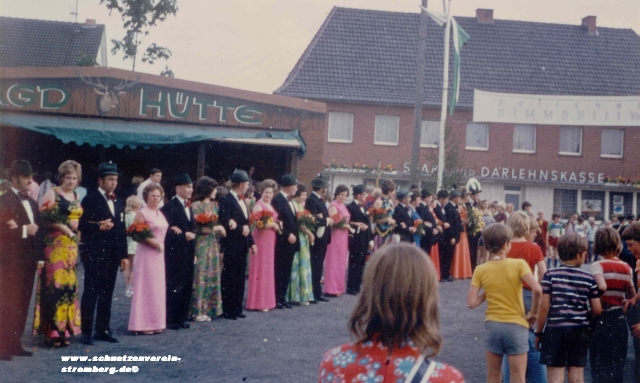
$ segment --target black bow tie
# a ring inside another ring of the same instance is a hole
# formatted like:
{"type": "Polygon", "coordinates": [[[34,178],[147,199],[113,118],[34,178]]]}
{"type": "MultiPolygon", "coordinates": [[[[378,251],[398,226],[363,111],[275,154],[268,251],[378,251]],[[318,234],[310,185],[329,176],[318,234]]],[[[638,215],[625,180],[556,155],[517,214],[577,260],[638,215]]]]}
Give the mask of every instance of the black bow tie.
{"type": "Polygon", "coordinates": [[[28,193],[26,192],[19,192],[18,194],[22,201],[23,200],[28,200],[30,197],[28,193]]]}

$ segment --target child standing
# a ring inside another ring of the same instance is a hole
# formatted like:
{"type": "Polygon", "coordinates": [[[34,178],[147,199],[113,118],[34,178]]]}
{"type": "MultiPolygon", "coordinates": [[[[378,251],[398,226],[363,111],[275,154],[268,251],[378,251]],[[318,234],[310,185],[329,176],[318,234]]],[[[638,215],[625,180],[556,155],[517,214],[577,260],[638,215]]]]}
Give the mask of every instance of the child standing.
{"type": "Polygon", "coordinates": [[[548,382],[555,383],[562,383],[564,379],[565,368],[568,368],[569,382],[582,382],[587,356],[590,330],[588,315],[588,302],[591,306],[591,314],[597,316],[601,314],[602,310],[597,284],[593,276],[589,273],[579,268],[584,262],[587,251],[587,240],[574,233],[564,235],[558,240],[557,249],[563,264],[559,267],[548,271],[544,276],[542,282],[543,294],[538,317],[535,338],[536,348],[541,351],[540,362],[547,365],[547,372],[548,382]]]}
{"type": "Polygon", "coordinates": [[[623,310],[623,301],[634,296],[635,292],[633,285],[633,273],[629,265],[617,257],[622,250],[622,244],[618,232],[610,228],[604,228],[597,231],[595,235],[595,251],[603,256],[603,260],[595,262],[590,266],[599,290],[603,293],[600,299],[603,307],[603,312],[598,320],[589,345],[589,354],[593,381],[598,382],[623,382],[624,364],[626,360],[629,334],[623,310]]]}
{"type": "Polygon", "coordinates": [[[552,260],[553,262],[553,267],[558,267],[558,253],[557,248],[558,240],[563,233],[563,227],[560,221],[560,214],[556,213],[552,213],[552,222],[550,222],[547,231],[548,254],[547,254],[547,269],[551,270],[552,266],[552,260]]]}
{"type": "MultiPolygon", "coordinates": [[[[133,240],[127,235],[127,249],[129,260],[128,266],[124,269],[124,275],[126,287],[125,296],[131,298],[133,295],[133,263],[138,243],[133,240]]],[[[136,215],[142,207],[142,201],[137,196],[133,195],[126,199],[125,217],[125,225],[128,229],[134,221],[136,215]]]]}
{"type": "Polygon", "coordinates": [[[584,222],[584,218],[580,216],[580,217],[577,218],[577,223],[574,224],[574,232],[580,236],[586,238],[586,228],[584,222]]]}
{"type": "Polygon", "coordinates": [[[507,258],[511,245],[512,231],[508,226],[495,224],[485,228],[482,235],[486,248],[490,253],[490,260],[475,269],[467,298],[468,308],[474,308],[487,301],[485,324],[487,333],[485,342],[487,366],[487,383],[498,383],[502,381],[501,367],[503,355],[507,355],[512,382],[525,382],[525,374],[527,365],[528,337],[528,327],[535,322],[541,294],[541,287],[524,260],[507,258]],[[525,315],[522,290],[523,280],[530,287],[533,295],[531,310],[525,315]]]}
{"type": "Polygon", "coordinates": [[[586,234],[588,242],[588,262],[592,262],[597,260],[594,251],[593,247],[594,247],[595,234],[597,230],[595,223],[595,217],[589,217],[586,226],[586,234]]]}

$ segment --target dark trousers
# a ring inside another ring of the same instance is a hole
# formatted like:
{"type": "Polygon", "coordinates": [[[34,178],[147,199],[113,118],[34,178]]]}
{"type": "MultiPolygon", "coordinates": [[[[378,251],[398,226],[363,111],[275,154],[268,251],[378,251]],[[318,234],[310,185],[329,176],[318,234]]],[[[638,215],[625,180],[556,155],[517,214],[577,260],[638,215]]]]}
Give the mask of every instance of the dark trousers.
{"type": "Polygon", "coordinates": [[[359,293],[362,280],[363,273],[366,261],[367,248],[362,249],[350,249],[349,254],[348,272],[347,289],[347,293],[354,294],[359,293]]]}
{"type": "Polygon", "coordinates": [[[277,239],[275,250],[275,260],[274,264],[275,278],[275,292],[276,302],[283,305],[286,301],[286,295],[291,277],[292,266],[296,251],[287,241],[281,242],[277,239]]]}
{"type": "Polygon", "coordinates": [[[4,265],[0,266],[0,354],[9,354],[13,351],[17,351],[22,350],[21,341],[21,337],[24,333],[30,301],[34,284],[34,277],[37,267],[36,261],[31,262],[23,262],[16,265],[4,265]]]}
{"type": "Polygon", "coordinates": [[[473,236],[468,236],[468,241],[470,252],[471,263],[472,271],[476,268],[477,264],[478,246],[479,239],[479,235],[475,235],[473,236]]]}
{"type": "MultiPolygon", "coordinates": [[[[627,310],[626,317],[627,321],[630,331],[632,331],[632,326],[640,322],[640,304],[636,304],[635,306],[629,306],[627,310]]],[[[635,355],[634,362],[635,382],[640,383],[640,338],[633,337],[633,342],[635,355]]]]}
{"type": "Polygon", "coordinates": [[[625,315],[622,308],[607,311],[603,311],[597,321],[595,329],[591,336],[589,351],[590,362],[593,382],[603,383],[608,382],[614,383],[623,381],[624,365],[627,356],[628,340],[628,330],[625,315]]]}
{"type": "Polygon", "coordinates": [[[327,244],[322,243],[318,243],[316,239],[316,243],[310,247],[311,266],[312,278],[312,283],[314,299],[322,298],[322,288],[320,283],[323,273],[324,262],[326,254],[327,248],[327,244]]]}
{"type": "Polygon", "coordinates": [[[85,271],[84,291],[81,300],[81,330],[84,335],[91,336],[93,327],[94,313],[96,313],[95,327],[95,331],[99,333],[110,332],[110,322],[112,298],[119,265],[111,263],[89,260],[85,260],[83,264],[85,271]]]}
{"type": "Polygon", "coordinates": [[[245,285],[246,262],[248,250],[238,252],[237,250],[231,251],[227,250],[224,254],[223,259],[223,266],[221,276],[221,290],[223,311],[225,315],[229,315],[234,316],[242,313],[242,306],[244,295],[245,285]]]}
{"type": "Polygon", "coordinates": [[[167,325],[179,325],[185,322],[187,319],[193,287],[194,263],[194,254],[176,253],[170,252],[165,255],[166,301],[166,321],[167,325]]]}
{"type": "Polygon", "coordinates": [[[455,245],[451,244],[450,240],[446,240],[441,242],[439,247],[440,267],[441,275],[441,279],[448,279],[450,276],[450,272],[451,266],[455,251],[455,245]]]}

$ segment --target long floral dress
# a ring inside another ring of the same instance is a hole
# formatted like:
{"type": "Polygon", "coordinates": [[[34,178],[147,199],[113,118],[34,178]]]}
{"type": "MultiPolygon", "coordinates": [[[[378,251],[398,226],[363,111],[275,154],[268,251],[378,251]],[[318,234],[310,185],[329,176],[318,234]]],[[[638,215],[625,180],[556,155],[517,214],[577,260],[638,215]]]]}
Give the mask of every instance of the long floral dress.
{"type": "MultiPolygon", "coordinates": [[[[297,302],[304,303],[314,300],[312,286],[310,256],[310,247],[308,236],[303,232],[299,230],[298,235],[300,243],[300,251],[296,253],[294,257],[291,278],[286,298],[290,302],[297,302]]],[[[304,206],[294,200],[295,209],[300,212],[304,210],[304,206]]]]}
{"type": "MultiPolygon", "coordinates": [[[[80,333],[80,308],[78,297],[77,263],[78,259],[78,240],[77,236],[70,237],[62,234],[59,230],[47,229],[45,240],[45,258],[44,267],[38,270],[39,277],[36,293],[36,305],[34,313],[33,335],[43,334],[47,341],[63,340],[80,333]]],[[[58,205],[62,215],[66,215],[68,219],[68,226],[76,233],[78,222],[83,212],[78,196],[74,193],[74,201],[69,201],[61,195],[60,189],[55,187],[55,201],[58,205]]]]}
{"type": "MultiPolygon", "coordinates": [[[[391,242],[393,233],[394,226],[388,223],[377,223],[374,230],[375,235],[374,240],[375,250],[391,242]]],[[[387,210],[387,218],[392,218],[394,211],[393,206],[389,198],[382,196],[380,197],[381,203],[381,208],[387,210]]]]}
{"type": "MultiPolygon", "coordinates": [[[[196,262],[194,270],[194,276],[192,300],[191,305],[191,316],[195,318],[199,315],[206,315],[212,317],[222,315],[222,303],[220,282],[221,274],[220,256],[218,238],[216,234],[206,234],[199,232],[196,235],[196,249],[195,254],[196,262]]],[[[194,216],[203,213],[212,213],[218,216],[218,210],[214,202],[205,203],[198,200],[191,205],[194,216]]]]}

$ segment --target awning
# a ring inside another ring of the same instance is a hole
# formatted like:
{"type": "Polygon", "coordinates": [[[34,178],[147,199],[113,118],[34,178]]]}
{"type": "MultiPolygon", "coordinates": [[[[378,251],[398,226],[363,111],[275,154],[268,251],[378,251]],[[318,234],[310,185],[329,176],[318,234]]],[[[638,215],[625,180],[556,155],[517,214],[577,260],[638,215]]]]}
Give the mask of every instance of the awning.
{"type": "Polygon", "coordinates": [[[299,158],[303,158],[306,151],[306,145],[298,130],[279,132],[261,130],[223,127],[202,127],[193,125],[165,124],[140,121],[128,121],[112,119],[105,119],[17,114],[0,114],[0,124],[26,129],[40,133],[55,136],[64,143],[88,144],[92,146],[101,145],[105,147],[115,146],[120,149],[127,146],[133,149],[139,146],[146,148],[210,140],[236,142],[263,145],[283,146],[297,148],[299,158]]]}

